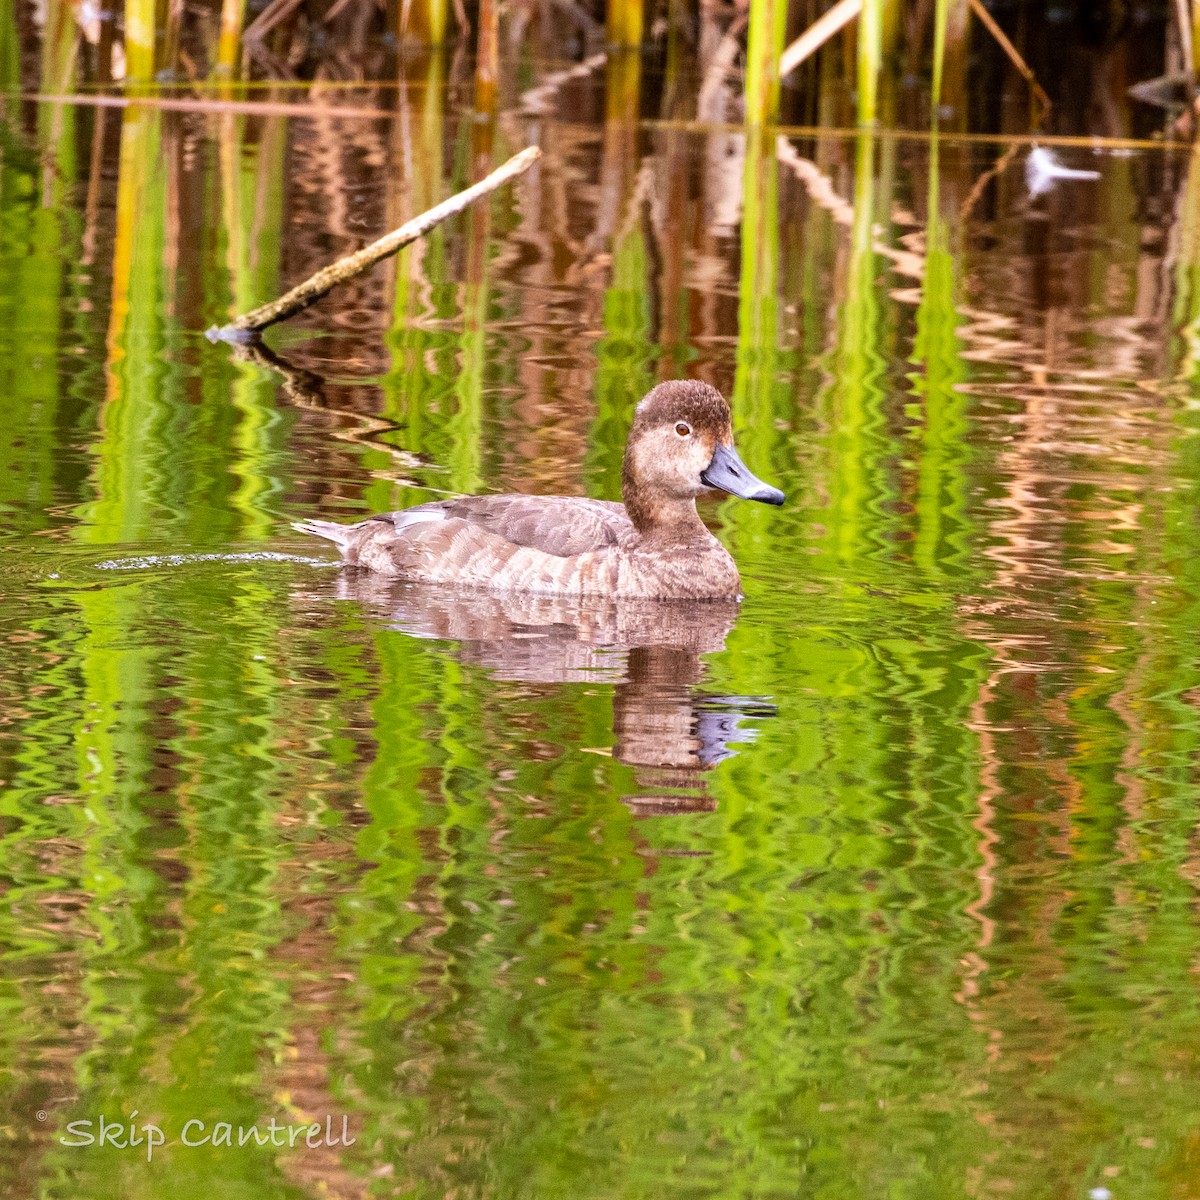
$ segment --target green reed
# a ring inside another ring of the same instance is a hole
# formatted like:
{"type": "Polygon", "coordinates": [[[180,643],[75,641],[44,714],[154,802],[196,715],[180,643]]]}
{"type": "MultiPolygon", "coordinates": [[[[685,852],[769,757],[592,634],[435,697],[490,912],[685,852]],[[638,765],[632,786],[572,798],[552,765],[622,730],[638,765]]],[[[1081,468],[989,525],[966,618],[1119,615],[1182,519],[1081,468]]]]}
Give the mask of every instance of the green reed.
{"type": "Polygon", "coordinates": [[[959,127],[964,127],[965,116],[964,105],[966,86],[966,74],[969,55],[970,10],[967,0],[937,0],[934,12],[934,31],[931,94],[931,105],[936,123],[942,108],[952,109],[957,117],[959,127]],[[946,86],[946,63],[950,64],[950,86],[946,86]]]}
{"type": "Polygon", "coordinates": [[[895,54],[900,30],[900,0],[863,0],[858,23],[857,96],[857,120],[860,125],[875,125],[880,119],[879,102],[885,69],[889,69],[895,54]]]}
{"type": "Polygon", "coordinates": [[[857,98],[857,115],[859,124],[874,124],[877,119],[877,100],[880,75],[883,67],[883,0],[863,0],[858,27],[857,98]]]}
{"type": "Polygon", "coordinates": [[[0,89],[6,92],[17,90],[20,85],[20,38],[16,18],[16,11],[13,5],[4,5],[0,11],[0,89]]]}
{"type": "Polygon", "coordinates": [[[827,448],[834,455],[827,464],[830,507],[830,535],[840,561],[846,564],[883,549],[881,502],[891,499],[892,487],[886,480],[885,444],[879,440],[883,427],[885,348],[884,316],[876,280],[880,262],[876,249],[875,217],[879,194],[879,140],[873,135],[861,134],[856,141],[854,213],[845,283],[845,298],[839,314],[836,347],[831,356],[832,379],[828,391],[832,436],[827,448]]]}
{"type": "Polygon", "coordinates": [[[231,76],[236,73],[239,61],[246,0],[222,0],[220,17],[218,42],[215,57],[216,72],[220,75],[231,76]]]}
{"type": "Polygon", "coordinates": [[[454,383],[456,409],[445,429],[453,447],[449,462],[449,486],[457,492],[472,493],[479,490],[483,482],[482,463],[485,382],[491,366],[487,334],[490,286],[487,249],[491,226],[490,205],[485,201],[466,214],[467,234],[470,246],[467,276],[463,284],[461,307],[462,331],[458,339],[457,366],[454,383]]]}
{"type": "Polygon", "coordinates": [[[430,45],[441,45],[446,39],[448,30],[449,8],[449,0],[412,0],[411,4],[401,7],[401,19],[406,7],[408,14],[408,24],[402,31],[403,37],[430,45]]]}
{"type": "Polygon", "coordinates": [[[1192,61],[1191,68],[1194,73],[1200,76],[1200,4],[1195,0],[1191,0],[1191,31],[1192,61]]]}
{"type": "Polygon", "coordinates": [[[604,498],[621,498],[621,466],[632,409],[655,382],[652,367],[656,354],[650,301],[651,247],[641,219],[620,234],[614,250],[612,278],[604,293],[602,310],[603,334],[595,345],[597,417],[589,433],[589,468],[604,498]]]}
{"type": "Polygon", "coordinates": [[[758,125],[774,122],[778,116],[780,89],[780,58],[784,48],[787,14],[786,0],[750,0],[745,71],[745,116],[748,123],[758,125]]]}
{"type": "Polygon", "coordinates": [[[155,72],[157,25],[157,0],[124,0],[124,40],[127,78],[134,82],[144,82],[153,79],[155,72]]]}
{"type": "Polygon", "coordinates": [[[941,104],[944,65],[947,35],[950,14],[951,0],[936,0],[934,14],[934,41],[931,92],[931,105],[936,116],[941,104]]]}
{"type": "Polygon", "coordinates": [[[0,231],[0,385],[9,397],[9,418],[0,425],[0,504],[11,505],[24,495],[30,508],[21,518],[31,532],[51,525],[48,512],[64,479],[79,474],[54,449],[56,423],[76,420],[81,405],[64,391],[64,379],[44,365],[55,360],[63,332],[76,333],[70,306],[76,301],[64,263],[79,255],[80,222],[63,205],[75,186],[74,122],[68,114],[46,107],[41,112],[40,134],[44,148],[38,156],[16,142],[6,145],[0,164],[0,201],[9,211],[0,231]]]}
{"type": "Polygon", "coordinates": [[[644,31],[644,0],[608,0],[606,7],[606,26],[607,40],[611,45],[628,48],[640,47],[643,39],[644,31]]]}

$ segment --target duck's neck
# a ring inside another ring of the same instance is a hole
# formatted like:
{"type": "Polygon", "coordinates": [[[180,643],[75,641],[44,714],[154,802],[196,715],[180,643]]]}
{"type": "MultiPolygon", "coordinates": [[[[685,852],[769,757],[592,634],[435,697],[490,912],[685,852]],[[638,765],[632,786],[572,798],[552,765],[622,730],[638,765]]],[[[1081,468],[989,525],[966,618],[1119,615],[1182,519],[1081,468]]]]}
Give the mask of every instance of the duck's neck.
{"type": "Polygon", "coordinates": [[[632,523],[643,539],[676,543],[710,539],[711,535],[697,513],[694,498],[681,498],[669,497],[640,486],[627,467],[623,472],[622,491],[624,505],[632,523]]]}

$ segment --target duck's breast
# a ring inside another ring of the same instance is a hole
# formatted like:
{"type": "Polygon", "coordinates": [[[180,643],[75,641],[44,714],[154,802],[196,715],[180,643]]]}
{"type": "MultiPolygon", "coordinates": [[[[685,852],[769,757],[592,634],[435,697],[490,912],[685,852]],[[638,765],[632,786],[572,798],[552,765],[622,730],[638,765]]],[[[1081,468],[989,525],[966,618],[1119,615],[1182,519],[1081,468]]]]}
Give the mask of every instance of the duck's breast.
{"type": "Polygon", "coordinates": [[[740,577],[733,559],[717,539],[709,535],[707,540],[676,545],[644,543],[622,552],[618,594],[627,597],[688,600],[735,599],[741,595],[740,577]]]}

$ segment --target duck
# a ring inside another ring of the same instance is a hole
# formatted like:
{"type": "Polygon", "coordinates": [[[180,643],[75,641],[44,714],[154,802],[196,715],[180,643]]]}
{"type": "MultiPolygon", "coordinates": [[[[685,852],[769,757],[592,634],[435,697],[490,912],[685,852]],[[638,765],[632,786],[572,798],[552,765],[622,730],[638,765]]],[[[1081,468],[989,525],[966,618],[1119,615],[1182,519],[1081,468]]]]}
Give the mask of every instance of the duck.
{"type": "Polygon", "coordinates": [[[717,600],[741,598],[741,578],[732,556],[704,524],[696,509],[696,497],[712,490],[775,506],[784,504],[784,493],[753,475],[735,450],[730,407],[717,388],[696,380],[673,380],[658,384],[637,404],[623,457],[621,503],[578,497],[518,494],[469,496],[426,503],[348,524],[311,519],[294,523],[295,530],[331,541],[339,549],[343,564],[411,582],[457,585],[497,593],[652,600],[717,600]]]}

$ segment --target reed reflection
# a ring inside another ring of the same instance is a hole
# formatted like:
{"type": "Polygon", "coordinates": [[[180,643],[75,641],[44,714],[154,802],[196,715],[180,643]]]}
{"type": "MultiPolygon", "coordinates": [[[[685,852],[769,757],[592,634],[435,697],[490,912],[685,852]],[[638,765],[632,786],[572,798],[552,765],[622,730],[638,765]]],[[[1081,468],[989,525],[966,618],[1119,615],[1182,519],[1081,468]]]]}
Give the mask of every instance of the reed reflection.
{"type": "Polygon", "coordinates": [[[479,594],[385,579],[372,573],[343,570],[334,588],[337,598],[355,602],[394,629],[413,637],[453,643],[456,659],[485,669],[496,679],[539,684],[613,683],[613,758],[633,768],[638,791],[621,799],[641,815],[706,811],[717,807],[706,786],[708,772],[735,752],[734,746],[755,740],[755,723],[775,714],[775,705],[760,697],[711,694],[702,689],[707,667],[702,656],[722,651],[737,618],[739,605],[732,600],[683,605],[652,601],[479,594]]]}

